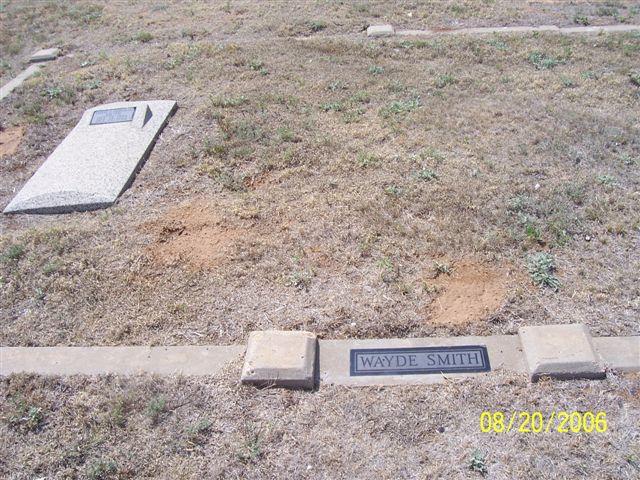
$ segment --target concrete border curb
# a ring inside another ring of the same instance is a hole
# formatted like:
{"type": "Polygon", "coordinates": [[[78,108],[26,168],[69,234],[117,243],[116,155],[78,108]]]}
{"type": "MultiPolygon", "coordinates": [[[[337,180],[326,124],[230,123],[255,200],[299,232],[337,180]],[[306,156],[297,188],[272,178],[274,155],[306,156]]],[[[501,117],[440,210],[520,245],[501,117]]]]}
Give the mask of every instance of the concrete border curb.
{"type": "Polygon", "coordinates": [[[618,33],[640,31],[640,25],[627,25],[623,24],[596,26],[560,27],[552,25],[528,26],[488,27],[483,27],[431,30],[433,29],[411,29],[401,30],[395,29],[391,24],[382,24],[380,25],[372,25],[367,28],[367,36],[374,38],[397,36],[410,37],[427,37],[447,35],[475,35],[498,34],[519,34],[524,33],[547,32],[556,33],[565,35],[578,34],[587,34],[618,33]]]}
{"type": "Polygon", "coordinates": [[[15,90],[15,89],[21,85],[29,78],[35,74],[40,71],[41,64],[36,63],[32,64],[24,70],[17,76],[6,84],[0,88],[0,100],[2,100],[15,90]]]}
{"type": "Polygon", "coordinates": [[[243,345],[231,346],[179,346],[157,347],[140,346],[98,347],[0,347],[0,375],[4,376],[16,373],[33,373],[45,375],[70,375],[81,374],[86,375],[111,374],[132,375],[144,372],[158,374],[211,375],[216,373],[229,363],[241,356],[245,349],[243,345]]]}
{"type": "MultiPolygon", "coordinates": [[[[241,381],[260,386],[278,386],[286,388],[312,388],[324,385],[367,386],[429,384],[491,374],[491,372],[399,375],[395,374],[352,376],[350,369],[350,352],[355,349],[391,349],[479,345],[486,347],[493,371],[503,371],[527,374],[534,381],[544,376],[562,379],[604,377],[605,370],[621,372],[640,372],[640,336],[618,337],[592,337],[585,326],[573,324],[523,327],[518,335],[349,340],[318,340],[313,333],[276,331],[256,332],[251,334],[241,381]],[[578,357],[590,370],[575,370],[575,335],[587,342],[586,356],[578,357]],[[561,348],[547,340],[555,335],[561,339],[561,348]],[[526,329],[535,333],[527,338],[526,329]],[[550,364],[553,368],[545,370],[550,364]]],[[[86,375],[109,374],[133,375],[145,372],[157,374],[214,375],[227,365],[240,358],[245,350],[245,345],[227,346],[113,347],[0,347],[0,377],[16,373],[32,373],[46,375],[86,375]]]]}

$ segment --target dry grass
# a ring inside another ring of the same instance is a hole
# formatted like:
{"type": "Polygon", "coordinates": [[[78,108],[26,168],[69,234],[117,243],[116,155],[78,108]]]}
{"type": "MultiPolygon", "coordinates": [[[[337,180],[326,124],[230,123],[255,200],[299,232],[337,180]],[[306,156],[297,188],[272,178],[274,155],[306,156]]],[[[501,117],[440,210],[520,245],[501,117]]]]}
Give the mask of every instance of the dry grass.
{"type": "MultiPolygon", "coordinates": [[[[53,217],[21,216],[0,218],[1,343],[8,345],[231,343],[240,341],[254,328],[307,328],[329,337],[354,337],[513,333],[522,324],[584,321],[597,334],[637,333],[639,283],[637,172],[639,157],[637,110],[640,92],[629,76],[635,71],[640,39],[636,34],[565,38],[554,35],[367,41],[362,37],[290,39],[265,31],[269,19],[255,20],[253,8],[240,15],[264,36],[235,37],[223,29],[195,38],[175,32],[200,24],[211,9],[164,4],[162,8],[108,5],[80,31],[60,31],[67,56],[47,66],[46,71],[3,104],[1,122],[28,127],[17,153],[3,158],[0,200],[5,204],[90,106],[120,99],[173,98],[181,105],[134,184],[114,207],[105,211],[53,217]],[[442,291],[432,279],[435,263],[452,265],[470,263],[508,272],[508,287],[494,309],[468,325],[430,322],[442,291]],[[552,253],[562,287],[556,292],[536,286],[527,277],[527,258],[538,250],[552,253]],[[126,13],[133,20],[126,37],[118,27],[126,13]],[[196,221],[191,225],[176,223],[176,211],[196,221]],[[144,42],[132,37],[139,31],[149,31],[153,39],[144,42]],[[19,259],[7,254],[21,248],[19,259]]],[[[25,28],[26,9],[11,3],[3,14],[11,29],[25,28]]],[[[52,30],[66,28],[73,17],[51,15],[52,30]]],[[[37,4],[43,16],[50,13],[45,4],[37,4]]],[[[230,21],[224,12],[212,22],[230,21]]]]}
{"type": "MultiPolygon", "coordinates": [[[[329,338],[514,333],[519,325],[584,322],[598,335],[635,334],[640,311],[638,177],[640,157],[638,34],[589,37],[544,35],[368,41],[358,33],[368,24],[389,21],[401,27],[585,23],[640,22],[634,2],[514,2],[304,2],[292,6],[283,2],[4,2],[0,8],[0,82],[12,77],[35,47],[60,45],[67,53],[0,105],[0,125],[26,127],[17,151],[0,159],[0,204],[5,205],[89,107],[112,100],[174,98],[180,106],[136,180],[113,209],[59,216],[1,216],[0,226],[0,345],[224,344],[242,342],[253,328],[309,329],[329,338]],[[440,321],[438,306],[457,295],[452,286],[484,303],[462,322],[440,321]],[[549,252],[560,287],[557,291],[534,284],[527,270],[531,254],[549,252]]],[[[638,475],[638,377],[610,377],[607,381],[531,385],[519,377],[425,387],[374,389],[325,388],[313,394],[238,388],[236,365],[224,379],[11,377],[3,380],[1,474],[10,478],[201,478],[415,478],[480,476],[468,469],[476,449],[485,456],[490,478],[554,477],[631,478],[638,475]],[[605,435],[481,435],[476,421],[482,409],[606,409],[613,425],[605,435]]]]}
{"type": "Polygon", "coordinates": [[[478,451],[490,479],[552,478],[629,479],[638,477],[640,466],[640,439],[637,428],[640,418],[640,380],[637,376],[611,377],[601,382],[551,382],[532,385],[524,378],[496,375],[491,379],[449,383],[437,386],[351,389],[326,387],[314,393],[267,390],[259,391],[235,384],[239,369],[236,365],[221,379],[131,377],[67,378],[17,376],[2,380],[2,459],[0,473],[6,478],[254,478],[390,478],[483,478],[481,473],[471,470],[471,459],[478,451]],[[487,434],[479,432],[479,415],[485,410],[549,412],[553,410],[607,411],[608,432],[591,434],[531,433],[487,434]],[[23,415],[24,408],[40,409],[35,422],[9,420],[23,415]]]}

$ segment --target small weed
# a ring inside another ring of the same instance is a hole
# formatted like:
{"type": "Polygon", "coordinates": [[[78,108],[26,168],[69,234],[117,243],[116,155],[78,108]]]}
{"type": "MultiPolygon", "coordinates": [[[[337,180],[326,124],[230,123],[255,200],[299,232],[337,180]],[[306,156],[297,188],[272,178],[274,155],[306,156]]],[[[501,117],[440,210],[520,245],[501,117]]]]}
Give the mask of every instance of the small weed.
{"type": "Polygon", "coordinates": [[[436,172],[430,169],[426,168],[419,170],[416,175],[418,179],[425,181],[430,181],[438,179],[438,176],[436,172]]]}
{"type": "Polygon", "coordinates": [[[605,174],[596,177],[597,182],[602,185],[606,186],[610,186],[614,184],[615,184],[616,180],[615,177],[605,174]]]}
{"type": "Polygon", "coordinates": [[[256,431],[249,431],[246,435],[239,451],[238,456],[241,461],[247,463],[256,461],[261,455],[262,434],[260,430],[256,431]]]}
{"type": "Polygon", "coordinates": [[[434,161],[438,164],[443,163],[446,159],[445,155],[442,152],[435,148],[430,146],[422,150],[419,154],[420,159],[425,160],[429,159],[434,161]]]}
{"type": "Polygon", "coordinates": [[[540,252],[529,255],[527,262],[527,267],[534,283],[541,286],[550,288],[557,292],[561,285],[560,282],[554,274],[555,270],[555,263],[552,255],[544,252],[540,252]]]}
{"type": "Polygon", "coordinates": [[[325,103],[320,105],[320,109],[324,112],[335,111],[339,112],[344,110],[344,105],[340,102],[334,102],[330,103],[325,103]]]}
{"type": "Polygon", "coordinates": [[[150,418],[153,425],[157,424],[160,419],[161,415],[166,411],[166,400],[162,397],[153,397],[149,402],[145,411],[146,416],[150,418]]]}
{"type": "Polygon", "coordinates": [[[290,128],[286,127],[279,127],[276,132],[281,142],[295,142],[296,138],[295,134],[290,128]]]}
{"type": "Polygon", "coordinates": [[[13,260],[18,260],[24,256],[26,250],[24,245],[20,244],[11,244],[7,249],[0,257],[0,259],[4,261],[13,260]]]}
{"type": "Polygon", "coordinates": [[[187,439],[188,442],[193,445],[198,445],[204,443],[205,439],[205,434],[210,431],[212,424],[210,420],[205,418],[200,420],[195,424],[190,426],[186,429],[187,439]]]}
{"type": "Polygon", "coordinates": [[[126,422],[126,401],[122,398],[118,398],[110,410],[108,416],[108,420],[111,425],[121,428],[125,426],[126,422]]]}
{"type": "Polygon", "coordinates": [[[24,432],[28,431],[33,432],[37,431],[42,427],[44,420],[44,415],[41,408],[34,405],[29,405],[22,399],[18,399],[14,401],[14,408],[12,414],[8,417],[8,425],[24,432]]]}
{"type": "Polygon", "coordinates": [[[308,291],[311,284],[311,281],[314,275],[313,271],[296,271],[289,275],[286,285],[294,287],[299,290],[308,291]]]}
{"type": "Polygon", "coordinates": [[[435,84],[436,88],[444,88],[450,85],[453,85],[457,81],[454,76],[448,73],[438,75],[435,80],[435,84]]]}
{"type": "Polygon", "coordinates": [[[358,165],[362,168],[366,168],[372,166],[376,164],[380,161],[380,158],[374,154],[370,153],[360,152],[357,157],[357,161],[358,165]]]}
{"type": "Polygon", "coordinates": [[[480,473],[483,477],[489,472],[486,465],[486,461],[485,454],[479,451],[475,451],[471,457],[470,462],[469,469],[475,472],[480,473]]]}
{"type": "Polygon", "coordinates": [[[360,90],[352,95],[349,99],[350,102],[355,103],[369,103],[371,99],[369,93],[363,90],[360,90]]]}
{"type": "Polygon", "coordinates": [[[419,48],[424,48],[428,46],[428,42],[424,40],[419,40],[413,41],[407,40],[403,40],[398,44],[400,48],[406,49],[419,48]]]}
{"type": "Polygon", "coordinates": [[[203,153],[207,156],[222,156],[228,154],[228,148],[223,144],[217,143],[213,140],[207,136],[203,142],[203,153]]]}
{"type": "Polygon", "coordinates": [[[50,100],[59,100],[67,104],[72,103],[75,97],[74,91],[67,88],[56,86],[46,87],[41,93],[41,96],[48,98],[50,100]]]}
{"type": "Polygon", "coordinates": [[[382,67],[374,65],[373,65],[368,68],[368,73],[374,75],[379,75],[383,73],[384,71],[384,69],[382,67]]]}
{"type": "Polygon", "coordinates": [[[538,70],[552,69],[561,63],[561,61],[554,57],[550,56],[543,52],[537,51],[533,51],[529,56],[529,62],[538,70]]]}
{"type": "Polygon", "coordinates": [[[434,268],[436,275],[436,277],[442,274],[451,275],[453,272],[453,268],[448,264],[444,263],[440,263],[436,260],[434,263],[434,268]]]}
{"type": "Polygon", "coordinates": [[[249,61],[248,65],[251,70],[259,72],[262,75],[266,75],[269,73],[264,66],[263,62],[259,60],[254,59],[249,61]]]}
{"type": "Polygon", "coordinates": [[[102,480],[109,477],[117,472],[117,465],[115,461],[108,459],[99,459],[101,460],[96,460],[90,463],[87,468],[87,477],[91,480],[102,480]]]}
{"type": "Polygon", "coordinates": [[[629,166],[640,165],[640,157],[635,157],[635,158],[630,155],[625,153],[625,154],[620,154],[619,159],[625,166],[629,166]]]}
{"type": "Polygon", "coordinates": [[[578,14],[576,16],[575,14],[574,19],[573,18],[574,23],[586,26],[590,25],[590,21],[588,17],[584,15],[578,14]]]}
{"type": "Polygon", "coordinates": [[[83,84],[82,89],[85,90],[94,90],[100,88],[100,87],[102,83],[99,79],[93,79],[83,84]]]}
{"type": "Polygon", "coordinates": [[[629,75],[630,81],[631,83],[636,86],[640,87],[640,73],[632,73],[629,75]]]}
{"type": "Polygon", "coordinates": [[[530,221],[526,220],[528,221],[525,224],[525,234],[529,240],[533,241],[538,242],[541,240],[541,235],[542,237],[540,230],[535,224],[530,221]]]}
{"type": "Polygon", "coordinates": [[[571,199],[574,204],[579,205],[583,205],[586,195],[586,189],[584,185],[580,185],[571,183],[572,184],[567,185],[565,189],[567,196],[571,199]]]}
{"type": "Polygon", "coordinates": [[[236,107],[244,104],[248,102],[248,100],[245,96],[239,95],[241,96],[210,96],[210,102],[212,107],[225,108],[236,107]]]}
{"type": "Polygon", "coordinates": [[[327,90],[328,90],[333,92],[342,90],[346,90],[348,89],[348,85],[341,81],[336,81],[329,83],[327,86],[327,90]]]}
{"type": "Polygon", "coordinates": [[[387,257],[384,257],[377,262],[378,266],[382,271],[380,276],[383,283],[388,284],[393,283],[397,281],[400,275],[399,268],[395,265],[391,259],[387,257]]]}
{"type": "Polygon", "coordinates": [[[488,44],[498,50],[503,51],[507,51],[509,48],[507,44],[503,41],[498,39],[493,39],[488,42],[488,44]]]}
{"type": "Polygon", "coordinates": [[[46,275],[50,275],[57,272],[61,267],[60,263],[55,260],[53,260],[49,262],[43,267],[43,273],[46,275]]]}
{"type": "Polygon", "coordinates": [[[141,31],[136,34],[135,39],[137,41],[141,43],[145,43],[149,42],[154,38],[152,34],[150,32],[146,31],[141,31]]]}
{"type": "Polygon", "coordinates": [[[311,21],[309,24],[310,29],[314,32],[318,32],[325,29],[328,25],[323,21],[311,21]]]}
{"type": "Polygon", "coordinates": [[[397,185],[389,185],[384,188],[384,192],[388,195],[394,197],[398,197],[401,195],[402,191],[397,185]]]}
{"type": "Polygon", "coordinates": [[[609,16],[616,17],[620,14],[619,13],[618,9],[614,6],[605,5],[598,8],[596,12],[598,16],[609,16]]]}
{"type": "Polygon", "coordinates": [[[405,114],[414,110],[421,106],[420,97],[415,97],[411,99],[395,101],[380,110],[380,115],[384,118],[388,118],[396,115],[400,115],[405,114]]]}
{"type": "Polygon", "coordinates": [[[167,310],[170,314],[175,315],[179,315],[184,313],[187,312],[188,308],[187,304],[182,302],[177,302],[179,303],[173,303],[167,307],[167,310]]]}
{"type": "Polygon", "coordinates": [[[509,202],[507,206],[507,210],[518,213],[524,211],[526,206],[527,200],[525,196],[519,195],[509,200],[509,202]]]}
{"type": "Polygon", "coordinates": [[[564,75],[561,79],[562,83],[565,88],[572,88],[576,86],[575,82],[571,79],[568,77],[564,77],[564,75]]]}

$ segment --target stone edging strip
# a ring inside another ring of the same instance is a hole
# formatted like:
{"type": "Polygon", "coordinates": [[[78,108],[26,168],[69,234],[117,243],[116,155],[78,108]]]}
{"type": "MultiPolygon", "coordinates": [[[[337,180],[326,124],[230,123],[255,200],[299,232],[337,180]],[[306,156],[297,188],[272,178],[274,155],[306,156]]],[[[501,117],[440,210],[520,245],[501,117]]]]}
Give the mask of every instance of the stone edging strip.
{"type": "Polygon", "coordinates": [[[159,347],[137,346],[95,347],[0,347],[0,375],[4,376],[22,372],[46,375],[73,375],[77,374],[90,375],[107,374],[130,375],[141,373],[199,375],[213,375],[233,360],[240,358],[245,349],[241,344],[232,346],[177,346],[159,347]]]}
{"type": "Polygon", "coordinates": [[[375,38],[377,37],[404,36],[428,36],[451,35],[473,35],[496,34],[509,34],[543,32],[549,32],[563,34],[588,34],[615,33],[636,31],[640,31],[640,25],[625,25],[621,24],[617,25],[593,26],[565,27],[560,27],[551,25],[531,26],[484,27],[449,29],[396,30],[392,25],[388,24],[382,25],[372,25],[367,28],[367,36],[375,38]]]}
{"type": "Polygon", "coordinates": [[[14,90],[21,85],[26,80],[38,72],[39,72],[41,65],[37,64],[32,64],[23,71],[17,76],[6,84],[0,88],[0,100],[2,100],[10,94],[14,90]]]}
{"type": "MultiPolygon", "coordinates": [[[[527,374],[533,382],[544,376],[561,379],[603,378],[607,370],[623,372],[640,372],[640,336],[620,337],[593,337],[582,324],[522,327],[517,335],[412,338],[408,339],[318,340],[311,332],[254,331],[250,336],[241,381],[258,386],[278,386],[288,388],[311,388],[325,384],[350,386],[428,384],[488,374],[492,371],[504,371],[527,374]],[[403,355],[402,366],[407,366],[407,361],[417,351],[423,360],[430,354],[446,357],[461,366],[465,355],[476,355],[472,350],[485,351],[486,368],[462,373],[454,368],[448,373],[440,373],[439,368],[429,373],[403,370],[368,373],[356,372],[354,365],[359,360],[353,353],[361,352],[381,358],[386,362],[403,355]]],[[[245,350],[245,345],[229,346],[111,347],[0,347],[0,376],[25,372],[45,375],[106,374],[132,375],[140,373],[198,375],[214,375],[227,365],[240,358],[245,350]]]]}

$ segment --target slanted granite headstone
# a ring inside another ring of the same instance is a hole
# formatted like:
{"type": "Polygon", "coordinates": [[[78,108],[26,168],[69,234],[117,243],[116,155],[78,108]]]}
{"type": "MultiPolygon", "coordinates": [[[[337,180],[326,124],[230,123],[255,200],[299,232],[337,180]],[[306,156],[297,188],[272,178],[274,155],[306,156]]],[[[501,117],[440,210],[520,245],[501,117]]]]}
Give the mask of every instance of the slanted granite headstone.
{"type": "Polygon", "coordinates": [[[118,197],[131,183],[150,152],[156,139],[176,107],[176,101],[141,101],[137,102],[122,102],[103,105],[85,111],[80,121],[24,186],[5,209],[3,213],[61,213],[99,209],[112,205],[118,197]]]}

